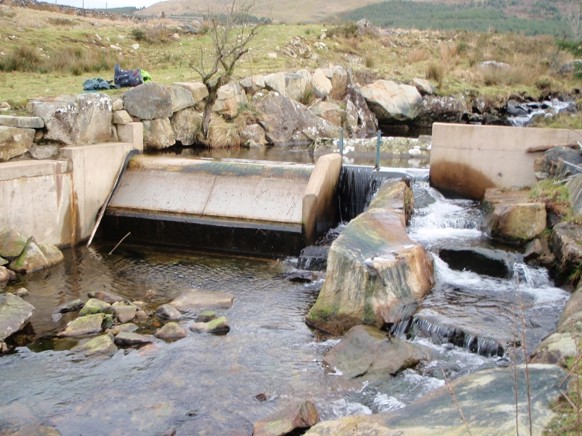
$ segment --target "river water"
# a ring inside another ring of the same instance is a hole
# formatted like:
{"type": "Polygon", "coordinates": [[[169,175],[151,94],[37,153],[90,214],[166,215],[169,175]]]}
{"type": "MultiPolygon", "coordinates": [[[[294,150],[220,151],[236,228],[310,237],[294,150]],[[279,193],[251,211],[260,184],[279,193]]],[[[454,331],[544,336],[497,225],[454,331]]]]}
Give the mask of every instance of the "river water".
{"type": "Polygon", "coordinates": [[[220,256],[122,245],[110,255],[111,245],[98,245],[65,250],[66,262],[52,269],[25,277],[7,289],[12,292],[24,285],[31,293],[26,299],[37,308],[32,322],[35,344],[0,358],[0,432],[42,425],[56,428],[62,435],[101,435],[158,434],[175,431],[178,435],[205,434],[251,434],[253,423],[296,400],[312,399],[324,420],[356,413],[367,414],[401,408],[452,378],[483,368],[509,364],[520,357],[507,351],[503,356],[469,351],[471,344],[451,345],[443,332],[457,324],[473,324],[476,342],[492,340],[486,333],[498,330],[511,335],[515,329],[513,312],[526,306],[527,325],[536,332],[528,337],[528,348],[554,327],[568,294],[552,286],[545,273],[519,264],[520,277],[535,277],[519,286],[514,279],[494,279],[463,271],[454,271],[438,258],[439,246],[487,244],[478,226],[479,214],[476,203],[446,200],[420,179],[414,184],[417,210],[410,229],[411,236],[434,252],[438,285],[399,334],[432,349],[433,360],[414,370],[407,370],[395,377],[374,384],[359,380],[348,380],[321,364],[323,355],[338,340],[320,338],[305,325],[303,318],[315,300],[322,280],[307,284],[292,283],[284,275],[295,267],[297,259],[269,260],[220,256]],[[77,298],[86,299],[89,292],[101,289],[114,291],[132,300],[147,300],[152,308],[191,288],[226,291],[235,295],[234,305],[224,312],[232,330],[225,336],[190,333],[186,338],[172,343],[158,342],[140,349],[119,350],[113,357],[86,359],[70,349],[75,344],[51,338],[69,320],[52,315],[55,306],[77,298]],[[462,318],[467,311],[473,318],[462,318]]]}

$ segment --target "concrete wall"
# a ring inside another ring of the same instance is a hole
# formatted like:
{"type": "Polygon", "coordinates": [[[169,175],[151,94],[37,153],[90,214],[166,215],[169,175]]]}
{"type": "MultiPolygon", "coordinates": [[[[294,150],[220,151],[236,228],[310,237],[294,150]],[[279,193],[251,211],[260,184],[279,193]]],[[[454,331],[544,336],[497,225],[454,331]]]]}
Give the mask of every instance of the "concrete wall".
{"type": "Polygon", "coordinates": [[[303,223],[306,241],[313,243],[319,234],[326,231],[337,222],[335,202],[335,195],[341,169],[342,165],[342,157],[338,154],[329,154],[321,157],[317,160],[316,165],[304,192],[302,206],[303,223]]]}
{"type": "Polygon", "coordinates": [[[61,158],[54,160],[25,160],[0,163],[0,227],[10,227],[27,236],[34,236],[36,240],[62,246],[72,245],[89,237],[93,228],[97,214],[112,188],[117,174],[128,151],[134,148],[143,149],[143,138],[140,122],[125,126],[124,137],[130,142],[112,143],[66,147],[61,149],[61,158]]]}
{"type": "Polygon", "coordinates": [[[545,145],[561,145],[574,143],[582,137],[582,131],[561,129],[466,125],[434,123],[432,133],[432,144],[430,164],[430,180],[432,185],[443,192],[469,198],[480,199],[488,187],[524,187],[535,183],[533,161],[540,153],[527,153],[526,148],[545,145]]]}

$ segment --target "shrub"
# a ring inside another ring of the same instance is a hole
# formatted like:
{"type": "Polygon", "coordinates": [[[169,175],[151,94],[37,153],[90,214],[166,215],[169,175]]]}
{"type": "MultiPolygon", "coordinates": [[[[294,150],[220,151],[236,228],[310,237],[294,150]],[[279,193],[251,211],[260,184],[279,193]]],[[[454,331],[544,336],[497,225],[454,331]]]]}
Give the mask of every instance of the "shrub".
{"type": "Polygon", "coordinates": [[[443,82],[445,74],[444,66],[440,62],[432,61],[428,66],[425,75],[428,80],[432,80],[436,82],[441,86],[443,82]]]}
{"type": "Polygon", "coordinates": [[[28,72],[34,72],[38,71],[43,72],[43,65],[44,61],[42,57],[36,49],[26,45],[13,48],[10,53],[3,57],[0,57],[0,71],[11,72],[15,71],[28,72]]]}
{"type": "Polygon", "coordinates": [[[359,30],[357,24],[353,22],[343,24],[339,25],[328,30],[327,35],[331,38],[337,38],[339,37],[347,39],[359,37],[359,30]]]}

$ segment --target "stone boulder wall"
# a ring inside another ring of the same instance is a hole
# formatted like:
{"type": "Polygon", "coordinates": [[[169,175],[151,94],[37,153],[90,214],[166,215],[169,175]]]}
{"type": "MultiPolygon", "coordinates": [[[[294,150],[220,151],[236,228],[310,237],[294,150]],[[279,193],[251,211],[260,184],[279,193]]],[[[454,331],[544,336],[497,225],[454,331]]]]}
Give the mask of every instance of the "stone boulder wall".
{"type": "Polygon", "coordinates": [[[307,144],[319,137],[338,138],[340,132],[340,128],[316,116],[305,105],[275,92],[271,92],[256,101],[256,107],[259,112],[258,117],[258,123],[264,129],[267,140],[275,146],[283,146],[297,144],[307,144]]]}
{"type": "Polygon", "coordinates": [[[30,112],[44,121],[44,139],[67,145],[76,145],[93,144],[107,141],[111,138],[112,126],[112,102],[108,95],[96,93],[86,93],[77,95],[68,95],[37,100],[31,100],[27,107],[30,112]]]}
{"type": "Polygon", "coordinates": [[[317,300],[305,318],[309,325],[335,335],[341,335],[355,325],[366,324],[378,327],[400,321],[404,313],[404,307],[421,299],[434,286],[434,273],[432,259],[428,252],[409,238],[406,231],[406,211],[411,205],[411,192],[405,181],[384,185],[369,210],[363,213],[349,223],[340,236],[330,247],[326,278],[317,300]]]}
{"type": "Polygon", "coordinates": [[[561,384],[565,374],[561,368],[553,365],[537,365],[528,365],[526,378],[526,368],[522,365],[515,367],[489,369],[461,377],[435,390],[404,408],[396,411],[364,416],[351,416],[337,420],[320,422],[304,434],[311,436],[360,435],[401,435],[405,436],[434,435],[508,435],[529,431],[529,420],[531,416],[532,434],[540,435],[554,416],[550,406],[560,395],[561,384]],[[527,395],[531,397],[531,408],[529,413],[527,395]],[[516,386],[519,392],[516,404],[516,386]]]}

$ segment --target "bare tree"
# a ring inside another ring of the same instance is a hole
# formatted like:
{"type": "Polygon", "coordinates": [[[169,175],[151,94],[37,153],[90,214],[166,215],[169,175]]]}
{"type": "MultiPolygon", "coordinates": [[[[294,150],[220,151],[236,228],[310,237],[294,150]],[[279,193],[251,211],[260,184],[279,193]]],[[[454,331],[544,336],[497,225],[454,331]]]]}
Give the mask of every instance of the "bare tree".
{"type": "Polygon", "coordinates": [[[219,88],[230,82],[236,66],[239,61],[249,50],[249,45],[257,34],[259,29],[264,23],[260,20],[251,21],[253,17],[251,13],[255,5],[253,0],[229,0],[223,11],[214,11],[207,16],[212,44],[210,59],[205,59],[203,50],[198,63],[191,66],[199,75],[208,92],[204,109],[202,123],[202,132],[205,140],[208,139],[210,121],[213,107],[217,99],[219,88]]]}
{"type": "Polygon", "coordinates": [[[570,31],[572,39],[576,41],[580,41],[582,34],[582,12],[581,8],[582,4],[582,1],[578,0],[574,0],[564,8],[562,15],[570,31]]]}

